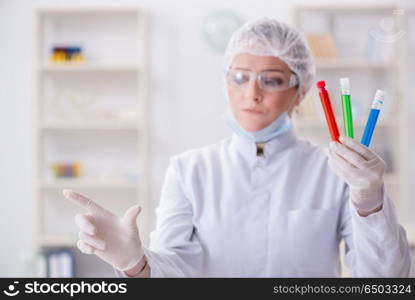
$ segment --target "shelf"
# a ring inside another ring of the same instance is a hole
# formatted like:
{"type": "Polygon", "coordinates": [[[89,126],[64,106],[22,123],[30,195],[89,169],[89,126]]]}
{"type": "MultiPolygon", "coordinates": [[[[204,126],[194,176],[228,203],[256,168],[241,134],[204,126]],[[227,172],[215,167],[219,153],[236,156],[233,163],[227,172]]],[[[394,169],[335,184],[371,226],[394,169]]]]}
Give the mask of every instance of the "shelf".
{"type": "Polygon", "coordinates": [[[96,180],[80,179],[61,179],[57,180],[44,180],[40,181],[40,187],[43,189],[62,189],[66,188],[83,189],[136,189],[138,188],[138,183],[131,183],[126,181],[120,180],[102,180],[94,179],[96,180]]]}
{"type": "Polygon", "coordinates": [[[55,64],[47,64],[43,65],[38,69],[42,72],[102,72],[138,72],[143,69],[137,64],[132,63],[130,64],[101,64],[79,63],[57,63],[55,64]]]}
{"type": "MultiPolygon", "coordinates": [[[[326,128],[327,126],[326,120],[322,120],[317,118],[313,118],[309,117],[311,118],[295,118],[293,119],[293,123],[294,127],[301,129],[306,128],[311,128],[309,129],[316,128],[314,129],[326,128]]],[[[380,120],[378,124],[377,123],[377,127],[390,127],[399,126],[399,120],[395,119],[388,119],[386,120],[380,120]]],[[[354,127],[358,128],[362,128],[366,125],[366,121],[360,121],[354,123],[354,127]]],[[[336,116],[336,119],[339,126],[341,129],[343,126],[341,122],[342,122],[342,117],[340,116],[336,116]]]]}
{"type": "Polygon", "coordinates": [[[355,5],[333,4],[328,5],[300,5],[296,6],[296,10],[300,12],[304,11],[311,12],[316,12],[321,13],[319,12],[332,13],[344,13],[342,14],[356,13],[361,14],[362,12],[366,14],[377,14],[380,12],[384,12],[389,13],[393,10],[397,9],[398,7],[393,5],[383,4],[371,5],[367,4],[359,5],[360,4],[355,5]]]}
{"type": "Polygon", "coordinates": [[[73,6],[67,6],[61,5],[63,6],[44,6],[38,7],[37,12],[44,14],[56,14],[60,15],[65,14],[65,15],[69,14],[86,13],[100,13],[98,14],[107,13],[124,13],[139,12],[143,12],[143,9],[141,7],[131,6],[129,7],[116,5],[110,6],[111,5],[95,6],[88,6],[86,5],[77,7],[73,6]]]}
{"type": "Polygon", "coordinates": [[[396,63],[391,62],[387,61],[377,61],[368,59],[360,58],[336,58],[334,59],[316,59],[315,61],[317,69],[334,69],[355,68],[359,68],[361,69],[366,68],[370,69],[391,68],[395,68],[397,67],[396,63]]]}
{"type": "Polygon", "coordinates": [[[77,241],[76,239],[71,237],[72,236],[67,236],[41,235],[39,241],[39,246],[44,247],[76,247],[77,241]]]}
{"type": "Polygon", "coordinates": [[[139,130],[139,127],[137,123],[128,122],[106,121],[81,122],[75,122],[67,121],[69,122],[57,121],[45,121],[40,124],[40,128],[43,130],[131,130],[131,131],[135,130],[139,130]]]}

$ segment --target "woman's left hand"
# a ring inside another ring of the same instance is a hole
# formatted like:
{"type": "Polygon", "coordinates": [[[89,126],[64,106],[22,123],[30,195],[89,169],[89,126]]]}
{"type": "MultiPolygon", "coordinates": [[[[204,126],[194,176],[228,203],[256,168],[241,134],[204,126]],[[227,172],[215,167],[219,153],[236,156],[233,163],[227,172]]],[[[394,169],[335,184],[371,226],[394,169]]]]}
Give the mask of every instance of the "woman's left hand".
{"type": "Polygon", "coordinates": [[[342,144],[335,142],[330,142],[329,150],[327,153],[329,158],[328,163],[332,170],[349,185],[351,198],[352,201],[360,214],[367,215],[381,209],[383,202],[383,189],[384,185],[383,180],[386,164],[377,154],[357,141],[347,137],[341,136],[340,140],[342,144]]]}

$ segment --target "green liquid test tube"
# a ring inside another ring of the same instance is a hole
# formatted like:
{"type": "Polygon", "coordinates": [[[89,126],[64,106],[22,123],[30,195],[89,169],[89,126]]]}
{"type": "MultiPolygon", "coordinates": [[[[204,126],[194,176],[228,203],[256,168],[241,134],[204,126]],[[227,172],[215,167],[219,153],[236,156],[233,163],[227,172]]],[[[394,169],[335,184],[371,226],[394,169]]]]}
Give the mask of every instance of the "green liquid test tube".
{"type": "Polygon", "coordinates": [[[342,107],[345,133],[347,137],[354,138],[353,122],[350,92],[350,83],[349,78],[341,78],[340,81],[341,89],[342,107]]]}

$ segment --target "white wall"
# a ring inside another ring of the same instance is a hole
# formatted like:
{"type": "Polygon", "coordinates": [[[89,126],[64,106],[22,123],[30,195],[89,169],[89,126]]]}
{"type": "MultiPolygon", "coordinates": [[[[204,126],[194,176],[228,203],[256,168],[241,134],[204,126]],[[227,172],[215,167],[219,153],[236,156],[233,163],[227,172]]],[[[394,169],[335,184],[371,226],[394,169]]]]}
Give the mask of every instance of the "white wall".
{"type": "MultiPolygon", "coordinates": [[[[32,94],[32,10],[37,5],[51,3],[85,4],[98,3],[136,3],[147,8],[150,15],[150,54],[152,105],[151,122],[152,168],[152,201],[156,205],[165,170],[170,156],[190,148],[196,147],[211,143],[229,134],[221,118],[225,105],[222,94],[221,77],[222,54],[210,50],[202,36],[202,20],[212,12],[225,9],[237,11],[245,20],[261,16],[270,16],[289,21],[289,5],[306,1],[234,0],[182,0],[178,1],[164,0],[109,1],[91,0],[80,1],[0,0],[0,99],[2,106],[0,110],[0,135],[1,139],[0,174],[1,207],[0,212],[0,277],[28,276],[21,258],[30,251],[33,230],[32,223],[33,202],[32,189],[32,94]]],[[[355,3],[375,3],[392,1],[359,0],[355,3]]],[[[317,1],[323,3],[338,3],[338,1],[317,1]]]]}

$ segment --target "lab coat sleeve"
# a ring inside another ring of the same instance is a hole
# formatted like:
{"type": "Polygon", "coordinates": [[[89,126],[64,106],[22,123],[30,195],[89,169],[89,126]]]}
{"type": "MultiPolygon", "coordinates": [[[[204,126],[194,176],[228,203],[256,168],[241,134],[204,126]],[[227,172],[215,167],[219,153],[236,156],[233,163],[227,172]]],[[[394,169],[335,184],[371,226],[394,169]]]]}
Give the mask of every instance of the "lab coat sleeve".
{"type": "MultiPolygon", "coordinates": [[[[201,276],[202,262],[202,248],[195,234],[195,229],[193,223],[193,211],[192,206],[186,194],[179,168],[178,157],[171,158],[170,164],[166,172],[165,180],[162,188],[160,202],[156,210],[157,220],[156,228],[150,235],[150,246],[143,249],[150,269],[150,277],[184,277],[201,276]]],[[[125,274],[116,271],[117,276],[125,277],[125,274]]]]}
{"type": "Polygon", "coordinates": [[[383,190],[383,208],[378,212],[372,214],[366,217],[361,217],[349,198],[348,186],[345,189],[340,229],[342,237],[345,241],[346,247],[345,263],[350,269],[354,277],[408,277],[410,270],[410,252],[405,230],[398,223],[394,205],[391,199],[387,195],[385,188],[383,190]]]}
{"type": "Polygon", "coordinates": [[[130,277],[126,275],[125,272],[124,272],[117,270],[114,266],[113,269],[115,273],[116,277],[123,278],[128,278],[130,277]]]}

